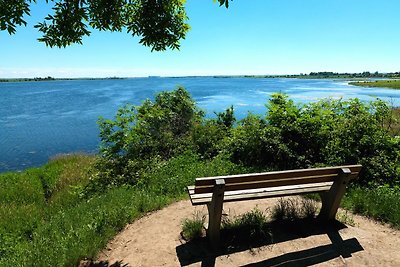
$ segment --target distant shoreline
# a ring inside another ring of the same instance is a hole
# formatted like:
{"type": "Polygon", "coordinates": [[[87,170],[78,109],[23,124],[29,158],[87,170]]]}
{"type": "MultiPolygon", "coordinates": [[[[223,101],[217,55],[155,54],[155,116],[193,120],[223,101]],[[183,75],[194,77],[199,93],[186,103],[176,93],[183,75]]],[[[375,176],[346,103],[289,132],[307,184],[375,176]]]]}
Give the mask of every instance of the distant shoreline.
{"type": "Polygon", "coordinates": [[[80,80],[117,80],[126,79],[128,78],[118,77],[114,77],[94,78],[60,78],[46,77],[44,78],[38,77],[34,78],[0,78],[0,83],[17,82],[34,82],[53,81],[61,81],[80,80]]]}
{"type": "Polygon", "coordinates": [[[105,80],[124,79],[147,78],[153,79],[160,78],[207,78],[205,77],[222,79],[237,78],[247,78],[251,79],[268,78],[279,78],[302,79],[340,79],[357,80],[380,79],[400,79],[400,72],[384,73],[375,72],[349,73],[321,72],[312,72],[308,74],[263,75],[205,75],[171,76],[159,76],[137,77],[109,77],[91,78],[87,77],[75,78],[56,78],[50,77],[22,78],[0,78],[0,82],[30,82],[53,81],[83,80],[105,80]]]}
{"type": "Polygon", "coordinates": [[[350,82],[349,85],[359,86],[364,87],[376,87],[383,88],[400,89],[400,80],[378,80],[376,81],[368,81],[354,82],[350,82]]]}
{"type": "Polygon", "coordinates": [[[400,79],[400,72],[386,73],[381,73],[377,72],[371,73],[372,72],[352,73],[346,73],[324,72],[312,72],[308,74],[299,74],[277,75],[237,75],[229,76],[231,75],[212,76],[215,78],[285,78],[308,79],[351,79],[357,80],[364,79],[362,80],[369,79],[400,79]]]}

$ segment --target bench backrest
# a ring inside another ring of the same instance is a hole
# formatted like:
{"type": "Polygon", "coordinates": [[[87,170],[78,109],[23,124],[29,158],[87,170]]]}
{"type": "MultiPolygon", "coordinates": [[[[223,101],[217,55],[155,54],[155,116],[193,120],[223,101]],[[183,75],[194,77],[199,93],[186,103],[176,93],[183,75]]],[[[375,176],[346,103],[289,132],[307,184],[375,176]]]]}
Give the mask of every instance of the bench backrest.
{"type": "Polygon", "coordinates": [[[198,178],[195,181],[194,193],[198,194],[203,193],[212,193],[216,180],[220,179],[224,179],[225,183],[225,187],[224,191],[231,191],[271,187],[293,185],[297,185],[313,183],[334,182],[340,174],[342,168],[347,168],[351,171],[351,175],[349,175],[349,179],[357,178],[362,166],[360,165],[349,165],[347,166],[342,166],[319,168],[294,170],[247,174],[198,178]]]}

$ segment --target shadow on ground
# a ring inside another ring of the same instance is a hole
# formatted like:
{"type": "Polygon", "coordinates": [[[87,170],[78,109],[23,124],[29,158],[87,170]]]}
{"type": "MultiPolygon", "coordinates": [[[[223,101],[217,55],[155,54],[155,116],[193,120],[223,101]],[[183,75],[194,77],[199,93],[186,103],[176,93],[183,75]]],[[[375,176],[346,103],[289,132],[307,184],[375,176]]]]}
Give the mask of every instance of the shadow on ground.
{"type": "Polygon", "coordinates": [[[283,242],[316,235],[327,234],[332,244],[324,245],[309,249],[288,253],[256,263],[245,265],[247,267],[272,266],[308,266],[328,261],[338,257],[348,258],[352,256],[351,254],[363,250],[363,248],[355,237],[347,240],[343,240],[340,235],[339,230],[347,227],[338,221],[334,221],[330,223],[322,223],[317,219],[305,219],[290,222],[281,221],[272,222],[267,225],[265,233],[256,237],[251,237],[241,229],[233,229],[226,231],[221,231],[221,242],[219,250],[213,251],[205,237],[190,241],[176,247],[177,256],[182,266],[186,266],[194,263],[201,262],[201,266],[207,267],[215,265],[215,261],[218,256],[226,255],[248,250],[253,250],[263,246],[275,244],[283,242]]]}
{"type": "Polygon", "coordinates": [[[85,260],[87,261],[82,261],[79,265],[79,267],[128,267],[128,264],[123,264],[122,261],[117,261],[113,263],[106,261],[95,262],[91,260],[85,260]]]}

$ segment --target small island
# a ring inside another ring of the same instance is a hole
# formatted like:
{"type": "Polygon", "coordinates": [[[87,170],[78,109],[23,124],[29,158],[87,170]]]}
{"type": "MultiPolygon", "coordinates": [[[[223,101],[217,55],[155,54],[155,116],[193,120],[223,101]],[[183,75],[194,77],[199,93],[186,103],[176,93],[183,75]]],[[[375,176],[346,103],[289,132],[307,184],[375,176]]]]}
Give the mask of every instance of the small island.
{"type": "Polygon", "coordinates": [[[350,82],[349,85],[352,85],[366,87],[379,87],[396,89],[400,89],[400,80],[396,80],[398,79],[394,80],[382,80],[370,81],[366,81],[350,82]]]}

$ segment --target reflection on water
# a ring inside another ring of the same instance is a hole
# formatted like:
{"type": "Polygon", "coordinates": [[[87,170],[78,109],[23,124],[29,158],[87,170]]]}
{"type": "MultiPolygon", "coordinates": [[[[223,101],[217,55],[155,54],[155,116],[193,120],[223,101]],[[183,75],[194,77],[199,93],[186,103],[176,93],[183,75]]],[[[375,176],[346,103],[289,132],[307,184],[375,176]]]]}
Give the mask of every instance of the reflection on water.
{"type": "Polygon", "coordinates": [[[152,98],[158,91],[174,89],[178,84],[186,87],[201,108],[207,110],[209,116],[214,116],[214,112],[222,111],[231,105],[235,106],[235,113],[238,118],[243,118],[249,111],[260,114],[266,114],[265,103],[273,92],[285,92],[297,103],[303,103],[327,97],[347,99],[357,97],[363,100],[371,100],[377,97],[389,101],[396,106],[400,106],[400,90],[348,86],[347,82],[334,80],[271,79],[219,78],[201,77],[203,78],[141,78],[121,80],[88,80],[9,83],[0,83],[0,172],[11,170],[19,170],[27,167],[40,165],[56,154],[82,151],[89,152],[96,152],[98,143],[98,127],[96,123],[98,116],[112,118],[118,108],[127,103],[140,104],[145,98],[152,98]]]}

